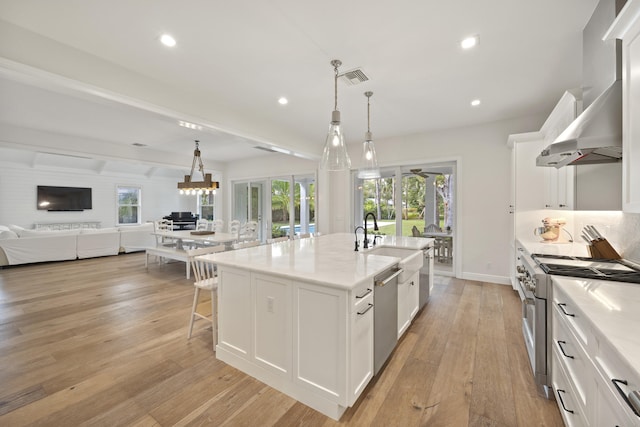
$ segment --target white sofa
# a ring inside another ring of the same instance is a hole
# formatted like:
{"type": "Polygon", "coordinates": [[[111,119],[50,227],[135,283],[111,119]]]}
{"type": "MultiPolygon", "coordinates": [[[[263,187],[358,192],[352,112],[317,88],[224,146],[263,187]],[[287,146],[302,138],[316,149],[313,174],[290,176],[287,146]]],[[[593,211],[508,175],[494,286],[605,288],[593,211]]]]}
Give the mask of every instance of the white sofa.
{"type": "Polygon", "coordinates": [[[0,226],[0,266],[52,261],[57,261],[116,255],[121,252],[126,253],[145,250],[146,248],[155,246],[155,238],[153,234],[153,223],[134,226],[124,226],[117,228],[65,230],[55,231],[30,230],[15,226],[0,226]]]}

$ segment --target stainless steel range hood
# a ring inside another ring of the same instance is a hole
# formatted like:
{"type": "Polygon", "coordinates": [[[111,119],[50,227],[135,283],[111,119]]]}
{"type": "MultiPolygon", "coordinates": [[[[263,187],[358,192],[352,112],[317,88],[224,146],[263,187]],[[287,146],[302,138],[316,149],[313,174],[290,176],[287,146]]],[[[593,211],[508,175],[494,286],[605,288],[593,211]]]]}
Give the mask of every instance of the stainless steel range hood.
{"type": "Polygon", "coordinates": [[[559,135],[553,143],[543,150],[536,160],[537,166],[552,166],[558,168],[569,165],[608,163],[621,161],[622,155],[622,87],[621,80],[617,80],[603,93],[559,135]]]}
{"type": "Polygon", "coordinates": [[[547,147],[543,150],[536,160],[537,166],[549,166],[559,168],[568,165],[579,165],[620,162],[622,157],[622,83],[621,42],[617,40],[603,41],[603,36],[624,4],[626,0],[601,0],[583,31],[583,81],[584,87],[583,104],[586,109],[547,147]]]}

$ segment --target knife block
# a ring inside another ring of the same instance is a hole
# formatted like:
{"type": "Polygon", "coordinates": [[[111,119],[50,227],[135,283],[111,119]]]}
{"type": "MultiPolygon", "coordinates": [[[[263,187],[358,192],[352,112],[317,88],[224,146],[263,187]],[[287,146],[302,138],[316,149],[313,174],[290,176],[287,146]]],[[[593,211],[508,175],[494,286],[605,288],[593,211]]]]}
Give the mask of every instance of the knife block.
{"type": "Polygon", "coordinates": [[[617,252],[605,238],[600,240],[594,241],[587,247],[592,258],[603,259],[621,259],[621,256],[617,252]]]}

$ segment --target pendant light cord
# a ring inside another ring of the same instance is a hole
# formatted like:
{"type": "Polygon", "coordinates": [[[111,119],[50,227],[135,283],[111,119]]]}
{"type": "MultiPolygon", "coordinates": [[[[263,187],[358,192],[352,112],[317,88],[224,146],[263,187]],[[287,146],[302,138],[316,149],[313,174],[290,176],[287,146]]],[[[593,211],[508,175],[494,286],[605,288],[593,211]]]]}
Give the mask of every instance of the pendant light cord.
{"type": "Polygon", "coordinates": [[[338,79],[338,64],[334,65],[334,73],[335,71],[334,80],[334,110],[335,112],[338,108],[337,109],[338,101],[337,81],[338,79]]]}

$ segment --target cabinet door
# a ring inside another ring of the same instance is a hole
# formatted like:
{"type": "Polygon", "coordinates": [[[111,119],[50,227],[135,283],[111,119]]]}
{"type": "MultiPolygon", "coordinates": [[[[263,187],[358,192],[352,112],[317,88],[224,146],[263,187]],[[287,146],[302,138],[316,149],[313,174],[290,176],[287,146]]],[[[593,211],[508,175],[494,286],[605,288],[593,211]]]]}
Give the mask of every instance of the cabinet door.
{"type": "Polygon", "coordinates": [[[398,283],[398,297],[397,304],[398,308],[397,313],[397,334],[398,340],[406,330],[410,324],[409,305],[409,281],[405,281],[407,282],[398,283]]]}
{"type": "Polygon", "coordinates": [[[218,346],[223,346],[227,350],[247,359],[252,355],[251,343],[253,315],[251,300],[251,282],[249,272],[220,266],[219,273],[218,305],[219,309],[219,329],[218,346]]]}
{"type": "Polygon", "coordinates": [[[351,314],[351,346],[350,367],[349,406],[353,405],[373,376],[374,365],[373,354],[373,342],[374,336],[373,325],[374,319],[373,294],[363,300],[351,314]]]}
{"type": "Polygon", "coordinates": [[[347,296],[347,291],[300,282],[294,285],[294,328],[298,328],[294,333],[294,380],[301,386],[310,390],[314,393],[346,407],[348,400],[346,391],[347,385],[347,360],[344,356],[347,352],[347,327],[349,320],[349,302],[347,296]]]}
{"type": "Polygon", "coordinates": [[[623,39],[623,159],[623,210],[627,212],[640,213],[640,122],[637,118],[640,113],[640,75],[637,71],[640,66],[640,21],[636,21],[623,39]]]}
{"type": "Polygon", "coordinates": [[[414,319],[419,309],[419,291],[420,293],[419,273],[417,273],[409,280],[408,302],[407,306],[409,314],[410,322],[414,319]]]}
{"type": "Polygon", "coordinates": [[[253,273],[252,277],[254,313],[255,319],[255,332],[253,346],[254,350],[253,355],[256,362],[264,368],[273,371],[277,374],[288,376],[291,371],[292,315],[291,310],[292,282],[278,277],[253,273]]]}

